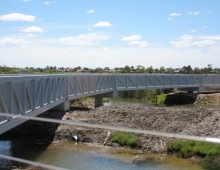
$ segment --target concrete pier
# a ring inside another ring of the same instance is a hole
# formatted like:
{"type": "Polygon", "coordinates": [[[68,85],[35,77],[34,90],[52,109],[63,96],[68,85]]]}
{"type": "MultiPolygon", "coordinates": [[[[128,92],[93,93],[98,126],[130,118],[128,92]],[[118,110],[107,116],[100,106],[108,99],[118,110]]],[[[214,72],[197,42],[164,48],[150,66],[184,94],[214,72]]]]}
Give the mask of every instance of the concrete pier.
{"type": "Polygon", "coordinates": [[[52,110],[62,111],[66,111],[70,110],[70,101],[68,100],[64,102],[53,108],[52,110]]]}
{"type": "Polygon", "coordinates": [[[93,96],[95,97],[95,101],[94,102],[95,108],[99,107],[103,105],[102,102],[103,95],[95,95],[97,96],[93,96]]]}

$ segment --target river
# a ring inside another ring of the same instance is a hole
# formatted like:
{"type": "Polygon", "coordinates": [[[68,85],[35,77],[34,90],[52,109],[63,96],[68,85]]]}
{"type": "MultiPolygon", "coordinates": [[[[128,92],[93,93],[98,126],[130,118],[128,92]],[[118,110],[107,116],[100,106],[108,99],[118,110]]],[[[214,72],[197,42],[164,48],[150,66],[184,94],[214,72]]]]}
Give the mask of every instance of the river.
{"type": "MultiPolygon", "coordinates": [[[[144,156],[146,156],[148,161],[140,164],[133,164],[132,161],[134,157],[137,153],[132,150],[124,149],[119,149],[95,145],[84,144],[82,143],[64,142],[56,144],[52,144],[45,148],[39,147],[41,146],[34,145],[28,141],[20,140],[12,141],[6,140],[8,141],[0,141],[0,153],[10,155],[35,161],[45,162],[50,164],[69,169],[85,170],[110,170],[114,169],[121,170],[129,170],[133,169],[138,170],[142,170],[146,169],[151,170],[201,170],[202,168],[192,160],[181,159],[170,156],[148,154],[144,156]]],[[[111,100],[103,105],[109,105],[128,104],[132,104],[150,107],[154,107],[153,105],[137,100],[111,100]]],[[[11,162],[7,160],[0,159],[0,169],[6,170],[8,169],[12,169],[13,166],[19,167],[24,165],[19,164],[11,162]]]]}

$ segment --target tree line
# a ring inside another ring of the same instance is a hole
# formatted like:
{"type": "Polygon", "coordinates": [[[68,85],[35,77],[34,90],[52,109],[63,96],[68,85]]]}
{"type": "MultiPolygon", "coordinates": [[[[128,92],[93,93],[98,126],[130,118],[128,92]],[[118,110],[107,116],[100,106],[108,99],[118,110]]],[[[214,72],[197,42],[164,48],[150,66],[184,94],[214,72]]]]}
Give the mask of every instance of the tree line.
{"type": "Polygon", "coordinates": [[[16,67],[0,66],[0,74],[20,74],[18,73],[25,74],[54,74],[59,73],[57,74],[64,73],[111,73],[115,74],[126,73],[130,73],[161,74],[220,74],[220,68],[215,68],[210,64],[209,64],[205,67],[201,68],[197,67],[193,68],[190,65],[179,68],[166,67],[162,66],[159,68],[155,68],[151,66],[149,67],[145,67],[140,65],[133,67],[135,66],[129,66],[127,65],[123,67],[119,67],[111,68],[107,67],[101,68],[102,67],[93,68],[83,67],[79,66],[71,68],[72,67],[65,67],[47,66],[43,68],[39,68],[30,67],[20,68],[16,67]]]}

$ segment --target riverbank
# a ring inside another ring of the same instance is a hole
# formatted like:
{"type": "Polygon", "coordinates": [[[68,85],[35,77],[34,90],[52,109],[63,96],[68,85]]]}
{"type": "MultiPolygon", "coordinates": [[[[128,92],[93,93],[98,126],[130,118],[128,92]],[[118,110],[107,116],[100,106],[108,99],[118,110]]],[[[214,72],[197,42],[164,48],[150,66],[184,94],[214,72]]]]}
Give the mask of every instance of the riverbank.
{"type": "MultiPolygon", "coordinates": [[[[123,105],[121,106],[116,106],[102,107],[94,109],[87,111],[69,111],[64,115],[63,120],[70,120],[86,122],[97,124],[102,124],[106,125],[127,127],[141,129],[151,130],[175,133],[193,135],[199,136],[220,137],[220,109],[216,108],[177,108],[173,107],[167,108],[153,107],[149,108],[145,107],[129,105],[123,105]]],[[[66,140],[70,141],[75,140],[74,136],[77,136],[77,140],[81,142],[87,142],[111,145],[115,146],[114,144],[106,142],[109,131],[99,129],[85,128],[80,127],[72,128],[71,126],[63,124],[59,126],[55,133],[54,142],[56,141],[66,140]]],[[[135,134],[142,138],[140,145],[142,152],[165,153],[165,143],[171,139],[163,137],[135,134]]]]}
{"type": "MultiPolygon", "coordinates": [[[[180,107],[146,107],[126,104],[122,105],[93,108],[92,101],[86,101],[83,105],[83,107],[79,106],[76,111],[74,107],[69,112],[49,111],[39,116],[65,120],[86,122],[90,123],[133,128],[158,131],[201,136],[217,137],[220,138],[220,108],[208,108],[196,107],[192,108],[180,107]]],[[[28,140],[32,140],[37,145],[48,145],[53,142],[68,141],[74,141],[76,140],[80,142],[95,143],[112,146],[118,146],[116,143],[112,143],[108,140],[110,131],[106,130],[80,127],[75,127],[64,124],[57,124],[33,121],[29,121],[3,135],[2,138],[23,138],[28,137],[28,140]]],[[[167,141],[174,140],[169,138],[156,136],[134,134],[142,139],[138,146],[143,152],[160,153],[165,153],[166,150],[165,145],[167,141]]]]}

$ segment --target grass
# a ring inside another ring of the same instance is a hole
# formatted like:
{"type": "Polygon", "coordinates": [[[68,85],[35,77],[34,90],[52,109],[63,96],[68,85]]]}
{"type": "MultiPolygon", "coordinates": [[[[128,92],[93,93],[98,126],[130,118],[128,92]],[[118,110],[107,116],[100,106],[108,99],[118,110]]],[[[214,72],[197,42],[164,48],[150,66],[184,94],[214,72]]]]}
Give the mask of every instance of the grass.
{"type": "Polygon", "coordinates": [[[171,141],[167,143],[167,152],[172,154],[175,153],[179,154],[182,157],[187,158],[193,156],[197,156],[204,157],[208,155],[220,155],[220,144],[216,144],[207,142],[194,141],[190,140],[186,141],[187,140],[177,140],[175,141],[171,141]]]}
{"type": "Polygon", "coordinates": [[[110,141],[113,142],[118,143],[122,146],[128,146],[132,148],[138,147],[137,146],[137,145],[140,140],[139,138],[130,133],[116,132],[110,136],[110,141]]]}
{"type": "Polygon", "coordinates": [[[206,169],[215,170],[220,169],[220,162],[216,162],[216,160],[219,156],[220,158],[220,144],[216,144],[207,142],[196,141],[188,140],[175,140],[177,141],[172,141],[168,142],[166,146],[167,148],[167,152],[171,154],[174,154],[180,157],[187,158],[193,157],[194,156],[198,156],[202,158],[201,162],[200,162],[202,167],[206,169]]]}
{"type": "Polygon", "coordinates": [[[203,168],[209,170],[219,170],[220,168],[220,163],[217,159],[216,160],[214,156],[207,156],[203,159],[202,159],[200,163],[203,168]]]}

